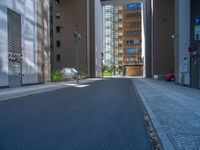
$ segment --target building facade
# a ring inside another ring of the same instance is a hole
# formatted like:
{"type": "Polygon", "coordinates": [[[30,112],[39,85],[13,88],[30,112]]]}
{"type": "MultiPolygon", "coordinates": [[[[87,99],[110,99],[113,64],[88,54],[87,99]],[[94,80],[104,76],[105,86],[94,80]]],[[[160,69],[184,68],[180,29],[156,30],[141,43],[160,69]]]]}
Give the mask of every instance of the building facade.
{"type": "Polygon", "coordinates": [[[104,41],[104,55],[105,53],[104,61],[105,65],[109,65],[113,66],[114,72],[116,72],[116,68],[123,71],[121,71],[123,75],[134,76],[141,76],[143,73],[142,68],[143,64],[142,57],[142,53],[141,42],[142,44],[141,35],[141,3],[127,3],[123,4],[116,4],[105,6],[104,7],[104,22],[105,20],[104,29],[104,34],[105,32],[104,41]]]}
{"type": "Polygon", "coordinates": [[[171,0],[167,1],[163,0],[144,0],[143,3],[144,7],[143,14],[144,29],[145,35],[144,34],[145,42],[144,44],[145,48],[145,55],[146,75],[147,77],[162,76],[167,73],[171,72],[175,72],[176,83],[195,88],[200,88],[200,61],[199,56],[200,30],[200,11],[199,13],[200,4],[198,0],[171,0]]]}
{"type": "Polygon", "coordinates": [[[49,39],[49,30],[48,32],[49,24],[49,5],[48,0],[11,0],[7,1],[1,1],[0,4],[0,87],[14,87],[31,84],[36,84],[45,82],[50,80],[50,62],[49,39]]]}
{"type": "Polygon", "coordinates": [[[52,0],[50,4],[51,4],[51,34],[52,66],[52,70],[57,71],[61,70],[64,68],[76,68],[77,56],[75,40],[74,39],[74,32],[80,33],[82,37],[80,41],[79,50],[79,71],[91,77],[100,77],[101,73],[102,55],[101,55],[103,48],[103,34],[102,30],[103,30],[102,26],[103,22],[102,12],[102,8],[100,0],[96,0],[92,1],[88,0],[52,0]]]}

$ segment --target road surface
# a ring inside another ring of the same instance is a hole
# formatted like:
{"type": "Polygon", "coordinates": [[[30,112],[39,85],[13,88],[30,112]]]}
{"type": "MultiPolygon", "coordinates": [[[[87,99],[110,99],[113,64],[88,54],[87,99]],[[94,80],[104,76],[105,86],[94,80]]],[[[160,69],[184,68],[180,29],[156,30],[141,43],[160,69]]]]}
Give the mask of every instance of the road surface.
{"type": "Polygon", "coordinates": [[[108,80],[99,81],[80,87],[70,87],[46,93],[0,102],[0,150],[151,150],[151,145],[148,140],[141,113],[136,96],[133,90],[131,79],[106,79],[108,80]]]}

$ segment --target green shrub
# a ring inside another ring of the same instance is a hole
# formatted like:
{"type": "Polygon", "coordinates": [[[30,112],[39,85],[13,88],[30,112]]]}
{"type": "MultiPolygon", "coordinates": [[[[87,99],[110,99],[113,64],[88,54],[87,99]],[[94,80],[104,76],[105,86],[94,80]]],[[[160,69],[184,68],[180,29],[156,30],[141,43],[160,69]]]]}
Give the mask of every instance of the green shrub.
{"type": "Polygon", "coordinates": [[[54,82],[64,81],[68,79],[67,78],[65,74],[61,72],[57,71],[56,72],[52,72],[51,76],[51,80],[54,82]]]}
{"type": "Polygon", "coordinates": [[[111,69],[107,68],[104,68],[103,71],[103,76],[112,76],[112,74],[111,69]]]}

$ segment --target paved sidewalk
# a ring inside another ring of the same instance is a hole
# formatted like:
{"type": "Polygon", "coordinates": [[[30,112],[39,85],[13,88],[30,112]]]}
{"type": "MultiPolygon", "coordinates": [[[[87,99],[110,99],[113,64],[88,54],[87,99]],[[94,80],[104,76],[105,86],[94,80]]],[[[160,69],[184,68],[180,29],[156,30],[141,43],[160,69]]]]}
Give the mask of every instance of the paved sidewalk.
{"type": "Polygon", "coordinates": [[[72,81],[58,82],[53,83],[48,83],[36,85],[24,86],[23,87],[11,88],[0,89],[0,101],[3,101],[15,98],[23,97],[24,96],[28,96],[45,92],[49,92],[55,90],[72,86],[74,87],[81,88],[89,85],[85,85],[83,84],[88,84],[95,81],[102,80],[104,79],[98,78],[91,79],[93,78],[90,79],[80,80],[80,84],[78,86],[76,80],[72,81]]]}
{"type": "Polygon", "coordinates": [[[133,79],[133,82],[150,117],[153,124],[162,143],[165,150],[200,150],[200,90],[197,90],[185,87],[182,87],[173,83],[163,81],[159,81],[151,79],[133,79]]]}

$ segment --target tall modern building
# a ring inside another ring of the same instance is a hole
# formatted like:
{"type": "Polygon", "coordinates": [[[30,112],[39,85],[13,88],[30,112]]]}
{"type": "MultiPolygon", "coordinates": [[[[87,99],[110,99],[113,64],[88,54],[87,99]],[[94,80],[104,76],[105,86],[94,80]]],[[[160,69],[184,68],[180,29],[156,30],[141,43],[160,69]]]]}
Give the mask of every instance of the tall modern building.
{"type": "Polygon", "coordinates": [[[91,77],[97,77],[101,76],[102,53],[103,49],[103,34],[102,29],[103,31],[102,22],[102,6],[100,0],[51,0],[51,34],[52,66],[52,70],[56,71],[65,68],[76,68],[77,57],[76,46],[74,38],[74,32],[80,33],[82,37],[80,41],[79,48],[79,58],[78,56],[79,64],[79,70],[84,73],[91,77]]]}
{"type": "Polygon", "coordinates": [[[141,37],[141,3],[128,3],[126,4],[116,4],[105,6],[104,7],[104,33],[105,31],[104,38],[104,51],[105,55],[104,60],[104,65],[112,65],[114,69],[118,68],[122,70],[123,74],[123,75],[134,76],[141,76],[143,73],[142,67],[143,67],[142,55],[141,42],[142,42],[141,37]],[[110,61],[111,63],[108,62],[110,61]]]}
{"type": "Polygon", "coordinates": [[[49,22],[49,5],[48,0],[13,0],[5,1],[1,0],[0,3],[0,87],[14,87],[31,84],[36,84],[45,82],[50,80],[50,62],[49,39],[49,22]]]}

